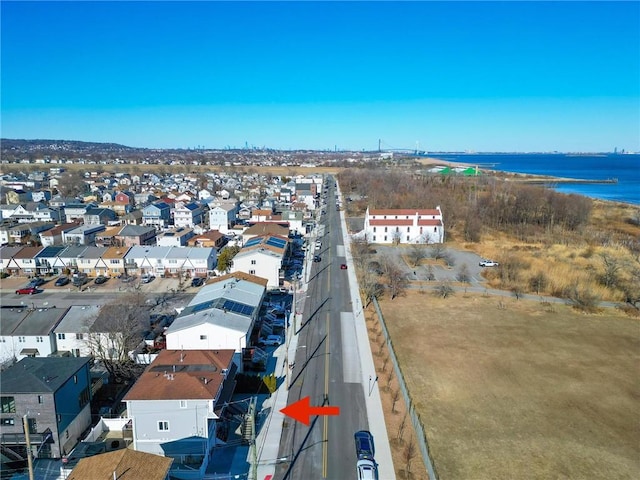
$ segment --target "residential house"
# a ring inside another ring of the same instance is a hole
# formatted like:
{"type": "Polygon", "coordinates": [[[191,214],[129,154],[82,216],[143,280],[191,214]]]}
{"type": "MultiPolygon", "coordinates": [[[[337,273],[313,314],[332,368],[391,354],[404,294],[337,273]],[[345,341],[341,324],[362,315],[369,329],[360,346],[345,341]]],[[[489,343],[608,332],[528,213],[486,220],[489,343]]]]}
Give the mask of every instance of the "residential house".
{"type": "Polygon", "coordinates": [[[241,366],[240,353],[248,344],[252,332],[256,326],[261,305],[266,292],[267,283],[266,279],[240,272],[212,279],[205,285],[177,317],[165,333],[168,349],[196,350],[201,349],[233,349],[237,354],[234,359],[237,365],[241,366]]]}
{"type": "Polygon", "coordinates": [[[103,202],[98,206],[101,208],[106,208],[114,211],[117,217],[121,217],[126,215],[134,211],[134,207],[128,203],[121,203],[113,201],[108,202],[103,202]]]}
{"type": "Polygon", "coordinates": [[[78,260],[84,258],[85,253],[90,247],[83,245],[70,245],[58,254],[58,258],[54,264],[54,268],[60,269],[62,271],[69,271],[74,273],[79,271],[78,260]]]}
{"type": "Polygon", "coordinates": [[[76,270],[81,273],[85,273],[89,276],[95,276],[98,266],[103,264],[102,257],[109,247],[95,247],[91,246],[86,248],[82,254],[77,257],[76,270]]]}
{"type": "Polygon", "coordinates": [[[39,243],[39,234],[54,227],[54,222],[32,222],[30,223],[19,223],[8,227],[8,243],[29,244],[39,243]]]}
{"type": "Polygon", "coordinates": [[[54,333],[58,353],[68,352],[75,357],[88,357],[94,355],[89,340],[89,336],[92,327],[99,315],[102,307],[99,305],[74,305],[69,308],[55,328],[54,333]]]}
{"type": "Polygon", "coordinates": [[[95,236],[106,229],[105,225],[81,225],[73,229],[62,233],[63,243],[79,245],[89,245],[95,243],[95,236]]]}
{"type": "Polygon", "coordinates": [[[119,275],[126,272],[125,259],[130,247],[115,246],[109,248],[102,254],[102,258],[95,266],[96,275],[102,275],[111,277],[119,275]]]}
{"type": "Polygon", "coordinates": [[[220,250],[226,243],[226,237],[220,232],[216,230],[211,230],[198,235],[196,235],[190,238],[188,242],[188,246],[197,247],[211,247],[220,250]]]}
{"type": "Polygon", "coordinates": [[[88,358],[62,357],[39,357],[35,358],[24,358],[16,364],[6,369],[0,377],[0,421],[2,425],[1,442],[4,447],[14,451],[25,452],[27,443],[26,435],[23,426],[23,420],[25,416],[29,432],[29,443],[34,457],[41,458],[52,458],[59,459],[71,451],[84,431],[91,425],[91,381],[88,358]]]}
{"type": "Polygon", "coordinates": [[[83,216],[84,224],[87,225],[107,225],[111,222],[117,219],[117,215],[115,211],[108,208],[92,208],[87,210],[83,216]]]}
{"type": "Polygon", "coordinates": [[[137,225],[126,225],[120,230],[119,234],[115,237],[119,244],[126,246],[155,245],[156,241],[156,230],[153,226],[137,225]]]}
{"type": "Polygon", "coordinates": [[[189,203],[176,203],[173,214],[174,224],[177,227],[194,227],[203,223],[203,210],[202,206],[194,202],[189,203]]]}
{"type": "Polygon", "coordinates": [[[306,235],[306,224],[304,220],[304,214],[302,211],[288,210],[282,212],[281,216],[283,221],[287,222],[289,226],[289,233],[295,233],[301,235],[306,235]]]}
{"type": "Polygon", "coordinates": [[[124,448],[114,451],[103,453],[80,459],[69,475],[64,478],[68,480],[141,480],[170,480],[169,471],[174,459],[124,448]]]}
{"type": "Polygon", "coordinates": [[[242,233],[242,239],[243,245],[254,237],[270,235],[275,235],[287,238],[289,234],[289,227],[281,225],[277,223],[263,222],[253,224],[253,225],[246,229],[242,233]]]}
{"type": "Polygon", "coordinates": [[[217,230],[224,234],[228,233],[230,228],[236,223],[236,213],[238,210],[238,206],[236,202],[233,202],[217,202],[210,204],[208,213],[209,221],[209,228],[213,230],[217,230]]]}
{"type": "Polygon", "coordinates": [[[46,247],[47,246],[60,245],[63,243],[63,234],[76,228],[80,225],[75,222],[72,223],[66,223],[62,225],[55,226],[48,230],[39,233],[39,236],[41,244],[46,247]]]}
{"type": "Polygon", "coordinates": [[[122,216],[122,225],[142,225],[142,221],[143,215],[142,210],[135,210],[122,216]]]}
{"type": "Polygon", "coordinates": [[[115,226],[113,227],[108,227],[103,231],[96,234],[94,241],[95,245],[101,247],[118,246],[121,244],[121,240],[117,237],[123,227],[121,226],[115,226]]]}
{"type": "Polygon", "coordinates": [[[287,237],[266,235],[254,237],[247,241],[239,252],[234,257],[230,272],[244,272],[267,279],[269,288],[274,288],[279,287],[284,279],[284,272],[282,266],[284,259],[288,249],[288,241],[287,237]]]}
{"type": "Polygon", "coordinates": [[[442,212],[439,205],[434,209],[367,209],[365,216],[363,231],[359,232],[355,237],[364,237],[368,242],[385,244],[398,243],[426,244],[443,243],[445,235],[442,212]]]}
{"type": "Polygon", "coordinates": [[[19,269],[16,262],[13,261],[13,257],[21,250],[29,247],[15,246],[2,246],[0,249],[0,272],[4,273],[13,274],[18,273],[19,269]]]}
{"type": "Polygon", "coordinates": [[[25,247],[14,253],[10,262],[7,268],[8,268],[9,273],[24,276],[33,276],[37,274],[38,270],[38,266],[36,256],[44,247],[25,247]]]}
{"type": "Polygon", "coordinates": [[[68,223],[72,222],[75,220],[82,220],[87,211],[92,208],[96,208],[98,206],[93,202],[89,203],[79,203],[65,204],[64,209],[65,221],[68,223]]]}
{"type": "Polygon", "coordinates": [[[6,364],[14,359],[19,360],[25,357],[46,357],[57,351],[54,329],[65,314],[66,309],[49,306],[36,306],[36,302],[32,300],[19,305],[2,308],[2,322],[0,322],[0,363],[6,364]]]}
{"type": "Polygon", "coordinates": [[[116,193],[114,200],[115,202],[123,204],[128,204],[132,207],[135,207],[135,194],[130,191],[126,190],[124,191],[120,191],[116,193]]]}
{"type": "Polygon", "coordinates": [[[5,192],[6,200],[7,204],[19,204],[28,202],[32,201],[31,193],[23,190],[9,190],[5,192]]]}
{"type": "Polygon", "coordinates": [[[31,192],[32,201],[37,202],[47,202],[51,199],[52,195],[50,190],[37,190],[39,191],[35,191],[31,192]]]}
{"type": "Polygon", "coordinates": [[[161,351],[124,397],[127,407],[127,414],[133,424],[133,448],[137,451],[161,455],[175,459],[170,474],[176,478],[203,478],[218,441],[218,429],[224,409],[234,390],[236,366],[232,361],[234,350],[189,350],[174,349],[161,351]],[[191,470],[185,476],[185,470],[191,470]]]}
{"type": "Polygon", "coordinates": [[[60,261],[60,256],[67,247],[65,246],[55,246],[42,247],[35,256],[36,264],[37,274],[42,276],[58,274],[62,272],[65,266],[60,261]]]}
{"type": "Polygon", "coordinates": [[[158,229],[164,229],[169,223],[171,219],[171,208],[166,202],[159,201],[146,206],[143,209],[142,225],[154,226],[158,229]]]}
{"type": "Polygon", "coordinates": [[[177,228],[164,232],[157,237],[156,244],[159,246],[171,246],[182,247],[187,245],[188,240],[194,236],[193,229],[185,227],[177,227],[177,228]]]}

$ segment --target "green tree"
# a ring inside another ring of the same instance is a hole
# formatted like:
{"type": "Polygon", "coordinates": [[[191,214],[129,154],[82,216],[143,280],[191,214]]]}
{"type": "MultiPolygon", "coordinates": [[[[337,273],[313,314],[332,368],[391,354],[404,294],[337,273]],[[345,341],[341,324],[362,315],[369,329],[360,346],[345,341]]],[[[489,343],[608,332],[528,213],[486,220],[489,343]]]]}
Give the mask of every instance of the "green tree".
{"type": "Polygon", "coordinates": [[[231,268],[233,264],[233,259],[238,252],[240,251],[240,247],[236,245],[224,248],[218,257],[218,261],[217,268],[218,271],[228,273],[231,268]]]}

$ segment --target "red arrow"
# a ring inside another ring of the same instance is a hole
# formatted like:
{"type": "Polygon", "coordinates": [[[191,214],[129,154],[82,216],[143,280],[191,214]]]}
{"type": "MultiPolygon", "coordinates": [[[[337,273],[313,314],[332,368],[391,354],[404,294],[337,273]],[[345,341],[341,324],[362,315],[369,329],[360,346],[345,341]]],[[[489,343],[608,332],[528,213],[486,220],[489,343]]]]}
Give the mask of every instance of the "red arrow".
{"type": "Polygon", "coordinates": [[[340,408],[337,406],[323,406],[315,407],[310,405],[310,397],[307,396],[292,404],[280,410],[284,414],[308,426],[310,423],[310,416],[315,415],[340,415],[340,408]]]}

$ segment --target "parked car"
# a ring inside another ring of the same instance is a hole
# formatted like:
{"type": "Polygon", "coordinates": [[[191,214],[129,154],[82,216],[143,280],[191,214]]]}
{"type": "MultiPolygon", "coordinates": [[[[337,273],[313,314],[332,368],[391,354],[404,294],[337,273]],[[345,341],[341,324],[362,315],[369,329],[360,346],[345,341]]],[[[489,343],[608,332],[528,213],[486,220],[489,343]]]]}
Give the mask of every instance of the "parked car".
{"type": "Polygon", "coordinates": [[[315,255],[313,259],[314,262],[321,262],[321,256],[317,255],[315,255]]]}
{"type": "Polygon", "coordinates": [[[347,265],[344,263],[342,263],[340,267],[340,269],[347,269],[347,265]]]}
{"type": "Polygon", "coordinates": [[[19,289],[14,292],[19,295],[23,295],[27,294],[32,295],[37,293],[41,291],[38,288],[30,286],[19,289]]]}
{"type": "Polygon", "coordinates": [[[37,287],[44,284],[45,282],[45,280],[39,277],[36,277],[31,280],[30,281],[28,285],[32,287],[37,287]]]}
{"type": "Polygon", "coordinates": [[[283,340],[281,336],[277,335],[268,335],[267,337],[260,339],[259,343],[262,345],[267,346],[278,346],[282,344],[283,340]]]}
{"type": "Polygon", "coordinates": [[[67,285],[70,281],[68,277],[64,276],[61,276],[56,280],[54,285],[57,286],[63,286],[67,285]]]}
{"type": "Polygon", "coordinates": [[[192,287],[198,287],[203,285],[204,283],[204,279],[200,277],[196,277],[192,279],[191,284],[192,287]]]}
{"type": "Polygon", "coordinates": [[[487,259],[483,259],[479,262],[479,266],[484,267],[495,267],[499,266],[499,263],[492,260],[487,259]]]}
{"type": "Polygon", "coordinates": [[[99,285],[105,283],[108,279],[108,277],[100,275],[95,278],[94,283],[99,285]]]}
{"type": "Polygon", "coordinates": [[[135,277],[124,274],[125,275],[120,275],[118,278],[124,283],[128,283],[133,281],[135,277]]]}
{"type": "Polygon", "coordinates": [[[368,459],[363,459],[357,461],[357,480],[379,480],[377,465],[374,460],[368,459]]]}
{"type": "Polygon", "coordinates": [[[155,278],[153,275],[146,273],[140,277],[141,282],[147,284],[145,283],[149,283],[155,278]]]}
{"type": "Polygon", "coordinates": [[[354,433],[356,453],[358,460],[369,459],[373,460],[375,453],[374,443],[372,434],[369,431],[363,430],[354,433]]]}

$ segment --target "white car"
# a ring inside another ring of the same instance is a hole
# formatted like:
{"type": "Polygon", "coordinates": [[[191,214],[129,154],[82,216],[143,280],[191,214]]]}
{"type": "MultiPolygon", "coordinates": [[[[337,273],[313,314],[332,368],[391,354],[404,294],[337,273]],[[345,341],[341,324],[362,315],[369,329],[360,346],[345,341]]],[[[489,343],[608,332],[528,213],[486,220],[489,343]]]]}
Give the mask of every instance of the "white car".
{"type": "Polygon", "coordinates": [[[492,260],[484,259],[483,259],[479,262],[479,266],[484,267],[495,267],[499,266],[499,263],[492,260]]]}
{"type": "Polygon", "coordinates": [[[374,460],[366,459],[362,459],[357,462],[357,476],[358,480],[379,480],[377,465],[374,460]]]}
{"type": "Polygon", "coordinates": [[[283,343],[282,338],[281,336],[277,335],[269,335],[265,338],[260,339],[259,343],[262,345],[267,346],[278,346],[282,344],[283,343]]]}

